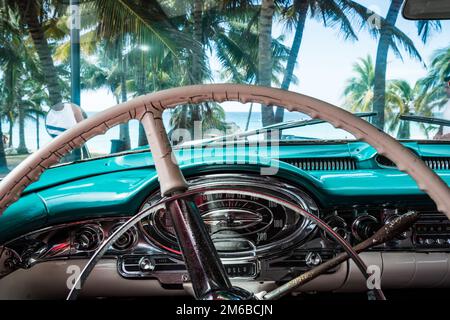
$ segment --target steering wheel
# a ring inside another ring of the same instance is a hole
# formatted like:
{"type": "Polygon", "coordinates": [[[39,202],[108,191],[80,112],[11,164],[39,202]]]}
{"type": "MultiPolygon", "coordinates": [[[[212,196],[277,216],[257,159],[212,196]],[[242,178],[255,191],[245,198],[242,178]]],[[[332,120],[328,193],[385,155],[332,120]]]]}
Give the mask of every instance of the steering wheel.
{"type": "MultiPolygon", "coordinates": [[[[450,188],[414,154],[391,137],[365,121],[340,108],[319,100],[303,95],[279,89],[247,85],[227,84],[210,84],[174,88],[139,97],[111,108],[79,123],[30,156],[12,171],[0,184],[0,213],[17,200],[27,186],[38,179],[44,170],[57,163],[65,154],[82,145],[91,138],[121,123],[136,119],[141,122],[145,130],[159,179],[161,191],[173,222],[190,278],[197,298],[206,299],[246,299],[253,296],[241,289],[232,287],[210,237],[203,223],[195,203],[190,201],[188,185],[174,157],[162,120],[162,112],[166,109],[182,104],[192,104],[210,101],[218,102],[231,101],[259,103],[270,106],[274,105],[283,107],[290,111],[298,111],[328,122],[334,126],[345,130],[374,147],[377,151],[395,163],[400,170],[406,172],[416,181],[417,185],[433,199],[438,209],[450,218],[450,188]]],[[[337,240],[354,260],[360,269],[365,272],[364,264],[350,245],[324,225],[322,221],[292,205],[293,210],[312,219],[337,240]]],[[[105,244],[141,217],[149,213],[145,211],[137,214],[108,238],[105,244]]],[[[275,201],[284,201],[281,199],[271,199],[275,201]]],[[[379,298],[384,297],[379,292],[379,298]]]]}

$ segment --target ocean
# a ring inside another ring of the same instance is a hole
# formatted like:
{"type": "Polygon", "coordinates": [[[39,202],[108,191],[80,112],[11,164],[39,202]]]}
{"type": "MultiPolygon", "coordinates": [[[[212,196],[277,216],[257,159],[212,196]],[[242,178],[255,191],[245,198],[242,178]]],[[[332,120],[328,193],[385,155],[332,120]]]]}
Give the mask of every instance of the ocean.
{"type": "MultiPolygon", "coordinates": [[[[353,139],[353,136],[345,131],[333,128],[330,124],[322,124],[286,130],[282,131],[284,135],[295,135],[305,137],[312,137],[326,139],[353,139]]],[[[119,138],[119,128],[115,127],[104,134],[93,138],[88,143],[88,147],[91,153],[100,154],[108,154],[111,149],[111,140],[119,138]]],[[[30,119],[26,119],[25,141],[28,149],[32,152],[37,149],[37,143],[36,124],[34,120],[30,119]]],[[[226,112],[226,121],[236,124],[243,132],[247,123],[248,112],[226,112]]],[[[138,137],[138,121],[134,120],[129,122],[131,146],[133,148],[137,147],[138,137]]],[[[50,142],[51,138],[48,134],[44,126],[44,120],[41,118],[39,130],[40,145],[41,147],[50,142]]],[[[261,127],[261,112],[253,112],[249,124],[249,130],[256,129],[261,127]]],[[[285,121],[306,119],[304,114],[296,112],[285,112],[285,121]]],[[[13,128],[13,147],[17,147],[19,143],[19,129],[16,123],[13,128]]],[[[426,137],[416,125],[412,125],[413,138],[421,139],[426,137]]],[[[163,115],[163,120],[166,128],[169,128],[170,112],[166,111],[163,115]]],[[[3,134],[8,134],[9,130],[9,123],[2,121],[3,134]]],[[[88,116],[92,116],[96,113],[88,112],[88,116]]]]}

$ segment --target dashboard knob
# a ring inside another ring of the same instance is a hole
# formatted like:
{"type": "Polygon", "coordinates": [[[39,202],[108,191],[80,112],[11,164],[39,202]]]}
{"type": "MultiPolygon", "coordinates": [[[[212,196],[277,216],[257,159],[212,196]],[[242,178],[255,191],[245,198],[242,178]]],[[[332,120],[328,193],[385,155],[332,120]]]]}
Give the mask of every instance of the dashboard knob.
{"type": "Polygon", "coordinates": [[[380,226],[378,220],[374,217],[370,215],[364,215],[355,219],[352,225],[351,230],[352,228],[352,233],[357,240],[359,241],[363,241],[371,237],[378,230],[380,226]]]}
{"type": "MultiPolygon", "coordinates": [[[[328,226],[332,228],[336,233],[346,240],[348,240],[349,234],[347,230],[347,224],[344,219],[336,215],[332,215],[324,219],[328,226]]],[[[325,239],[330,241],[334,241],[334,239],[332,238],[326,233],[322,231],[322,235],[325,239]]]]}
{"type": "Polygon", "coordinates": [[[155,268],[155,264],[147,257],[142,257],[139,263],[139,267],[141,271],[146,272],[153,271],[155,268]]]}
{"type": "Polygon", "coordinates": [[[305,261],[307,266],[310,267],[315,267],[321,264],[322,262],[322,258],[320,254],[316,252],[309,252],[306,256],[305,261]]]}
{"type": "Polygon", "coordinates": [[[80,228],[75,232],[73,241],[76,249],[82,251],[91,251],[96,249],[100,244],[103,240],[104,237],[102,229],[96,225],[85,225],[80,228]]]}
{"type": "MultiPolygon", "coordinates": [[[[123,236],[118,238],[114,244],[112,246],[115,250],[122,251],[124,251],[129,250],[133,248],[137,242],[138,234],[137,230],[134,226],[121,235],[123,236]]],[[[120,223],[116,225],[110,230],[110,235],[111,235],[123,224],[121,223],[120,223]]]]}

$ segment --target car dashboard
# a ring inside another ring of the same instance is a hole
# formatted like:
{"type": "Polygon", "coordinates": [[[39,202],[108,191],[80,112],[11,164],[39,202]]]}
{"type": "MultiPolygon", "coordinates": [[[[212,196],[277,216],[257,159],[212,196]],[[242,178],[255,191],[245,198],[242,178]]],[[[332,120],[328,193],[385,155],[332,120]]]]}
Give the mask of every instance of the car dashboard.
{"type": "MultiPolygon", "coordinates": [[[[232,283],[256,292],[270,289],[342,253],[342,248],[312,222],[283,205],[267,200],[264,195],[271,195],[296,205],[324,220],[336,232],[354,246],[368,238],[377,230],[397,217],[409,211],[419,212],[419,219],[412,228],[389,242],[372,248],[360,255],[366,263],[379,269],[383,288],[450,287],[450,221],[436,209],[430,199],[414,186],[412,180],[396,169],[394,164],[363,143],[330,144],[326,146],[308,143],[301,147],[288,144],[280,147],[279,169],[276,175],[259,175],[260,166],[247,166],[236,163],[229,164],[199,165],[191,154],[192,163],[181,162],[191,189],[196,191],[193,197],[232,283]],[[318,147],[323,151],[318,157],[318,147]]],[[[127,168],[103,173],[105,178],[127,185],[130,196],[110,192],[108,183],[98,183],[98,174],[58,182],[55,173],[54,182],[29,189],[25,197],[38,197],[44,202],[48,212],[43,223],[4,241],[0,247],[0,298],[64,298],[74,278],[105,239],[137,212],[151,208],[150,213],[115,242],[97,265],[82,292],[85,297],[179,295],[192,294],[189,278],[176,237],[154,177],[132,180],[132,172],[137,169],[138,158],[148,157],[148,152],[53,168],[60,172],[72,166],[88,167],[98,163],[120,164],[127,168]],[[108,195],[123,201],[123,210],[108,204],[103,213],[93,204],[108,195]],[[87,214],[75,216],[69,212],[70,201],[84,202],[87,214]],[[87,196],[95,199],[87,203],[87,196]]],[[[352,261],[342,264],[300,288],[297,292],[343,291],[362,292],[367,290],[366,282],[352,261]]],[[[446,181],[450,180],[450,156],[443,146],[412,143],[408,146],[446,181]]],[[[142,168],[150,166],[147,159],[142,161],[142,168]]]]}

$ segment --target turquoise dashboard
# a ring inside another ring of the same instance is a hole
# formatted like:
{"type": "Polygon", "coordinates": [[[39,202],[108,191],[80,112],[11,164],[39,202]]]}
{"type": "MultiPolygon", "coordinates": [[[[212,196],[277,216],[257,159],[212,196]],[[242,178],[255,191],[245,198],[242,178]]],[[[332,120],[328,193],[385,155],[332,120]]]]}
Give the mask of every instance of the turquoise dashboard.
{"type": "MultiPolygon", "coordinates": [[[[245,145],[235,146],[231,149],[212,145],[205,148],[182,149],[177,151],[177,158],[186,177],[190,177],[221,173],[232,173],[260,175],[262,168],[271,168],[267,172],[307,192],[314,198],[321,210],[332,210],[341,207],[380,205],[387,204],[433,207],[433,203],[416,185],[410,177],[396,169],[393,163],[381,156],[370,146],[361,142],[337,142],[320,142],[284,143],[272,148],[245,145]]],[[[146,149],[133,152],[58,166],[46,171],[39,180],[28,187],[20,200],[9,208],[0,219],[0,243],[39,228],[83,219],[132,215],[136,213],[149,194],[158,189],[158,182],[151,155],[146,149]]],[[[422,158],[450,186],[450,145],[445,143],[413,142],[404,142],[405,146],[422,158]]]]}

